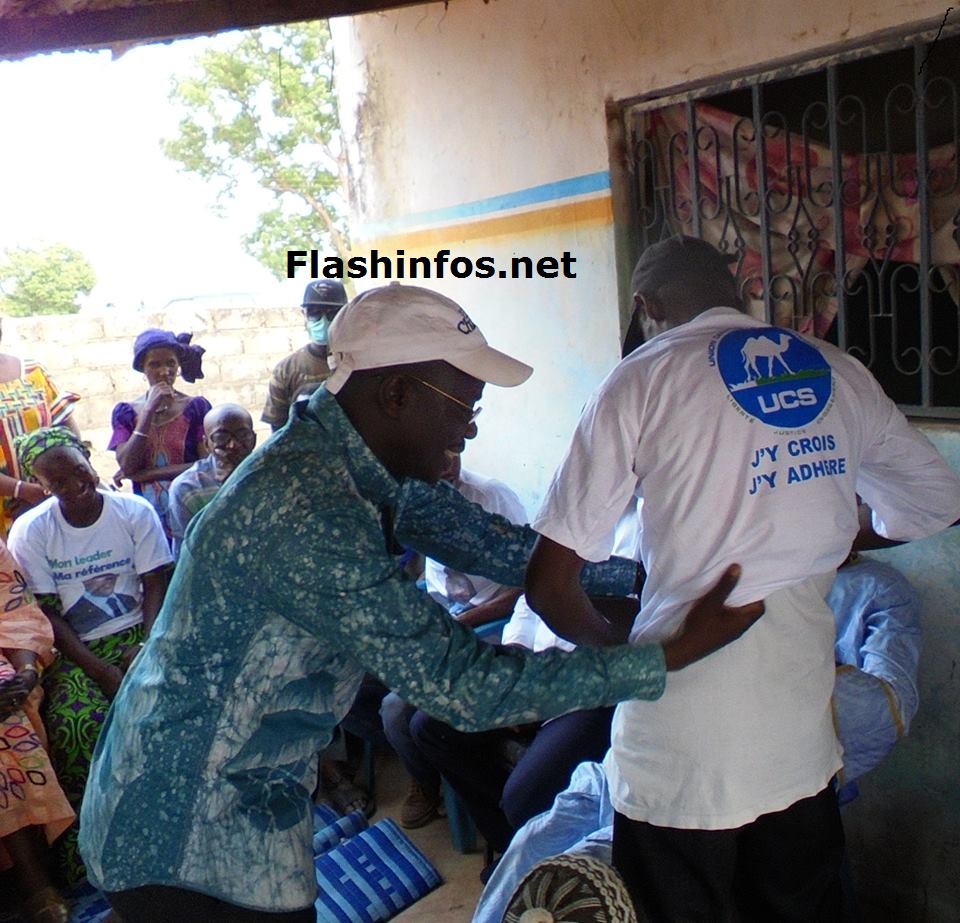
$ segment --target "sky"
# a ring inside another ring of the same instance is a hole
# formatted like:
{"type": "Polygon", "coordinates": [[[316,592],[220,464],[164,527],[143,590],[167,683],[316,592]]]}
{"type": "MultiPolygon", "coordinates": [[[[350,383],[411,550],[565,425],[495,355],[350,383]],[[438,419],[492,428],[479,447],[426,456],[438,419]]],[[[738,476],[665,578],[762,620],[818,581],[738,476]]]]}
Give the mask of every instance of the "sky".
{"type": "Polygon", "coordinates": [[[279,281],[243,250],[242,238],[253,229],[257,214],[271,199],[254,185],[239,191],[222,218],[214,212],[215,192],[199,178],[181,171],[162,152],[161,139],[174,136],[181,113],[168,99],[173,75],[191,72],[191,63],[209,45],[230,43],[230,35],[133,48],[114,61],[109,51],[46,55],[0,65],[0,253],[12,246],[36,247],[61,241],[81,251],[93,265],[99,283],[83,303],[83,311],[100,312],[109,304],[120,310],[159,310],[175,298],[243,292],[266,304],[299,304],[303,280],[279,281]]]}

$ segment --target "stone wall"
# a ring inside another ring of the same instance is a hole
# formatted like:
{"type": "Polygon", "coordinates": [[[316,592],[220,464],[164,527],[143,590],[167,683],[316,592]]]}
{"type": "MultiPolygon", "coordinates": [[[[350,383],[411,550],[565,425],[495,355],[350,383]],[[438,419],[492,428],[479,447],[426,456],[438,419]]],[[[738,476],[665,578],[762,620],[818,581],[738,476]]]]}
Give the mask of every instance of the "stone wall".
{"type": "Polygon", "coordinates": [[[84,437],[92,443],[94,466],[106,481],[117,468],[113,453],[105,451],[111,432],[111,412],[117,401],[129,401],[146,391],[145,377],[131,368],[133,343],[137,334],[148,327],[163,327],[177,332],[192,331],[196,343],[207,349],[203,359],[204,378],[191,385],[179,379],[177,388],[190,395],[201,394],[214,404],[233,401],[247,408],[253,417],[260,442],[269,435],[269,427],[259,421],[272,368],[277,361],[306,342],[302,318],[296,307],[264,309],[182,309],[164,314],[134,312],[95,316],[85,314],[3,318],[3,351],[41,361],[60,389],[77,392],[82,398],[74,412],[84,437]]]}

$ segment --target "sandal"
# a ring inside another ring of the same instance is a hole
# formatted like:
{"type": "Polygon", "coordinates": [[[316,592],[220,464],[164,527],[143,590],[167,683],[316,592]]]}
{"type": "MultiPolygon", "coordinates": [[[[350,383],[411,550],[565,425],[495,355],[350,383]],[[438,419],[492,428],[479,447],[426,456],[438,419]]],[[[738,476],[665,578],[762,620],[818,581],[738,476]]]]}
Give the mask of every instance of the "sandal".
{"type": "Polygon", "coordinates": [[[336,810],[345,816],[356,811],[361,811],[368,819],[376,812],[376,805],[373,797],[348,779],[341,779],[332,790],[326,793],[327,798],[336,810]]]}
{"type": "Polygon", "coordinates": [[[67,903],[57,889],[51,886],[42,889],[29,897],[23,904],[23,912],[26,919],[32,923],[67,923],[69,916],[69,909],[67,903]]]}

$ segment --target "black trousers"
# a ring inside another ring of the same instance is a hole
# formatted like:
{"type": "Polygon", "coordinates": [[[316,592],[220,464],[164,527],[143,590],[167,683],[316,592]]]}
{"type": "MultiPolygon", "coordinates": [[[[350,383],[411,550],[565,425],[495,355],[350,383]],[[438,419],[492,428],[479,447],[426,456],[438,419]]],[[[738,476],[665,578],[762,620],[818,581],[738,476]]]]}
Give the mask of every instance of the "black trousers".
{"type": "Polygon", "coordinates": [[[651,923],[726,923],[733,920],[742,923],[835,923],[843,919],[840,875],[844,841],[837,800],[831,786],[816,795],[801,800],[781,811],[767,814],[740,828],[725,830],[688,830],[659,827],[614,814],[613,862],[630,892],[639,914],[646,913],[651,923]]]}
{"type": "Polygon", "coordinates": [[[465,803],[474,822],[494,852],[505,852],[515,831],[529,819],[550,807],[556,795],[567,787],[573,771],[581,761],[600,761],[609,747],[613,708],[605,707],[567,713],[541,725],[532,736],[528,735],[521,739],[526,749],[516,766],[505,764],[501,756],[501,744],[515,736],[509,728],[473,733],[460,732],[421,711],[416,712],[410,720],[410,734],[424,758],[443,775],[465,803]]]}
{"type": "Polygon", "coordinates": [[[287,912],[271,912],[251,910],[196,892],[180,888],[151,885],[125,891],[108,893],[107,898],[112,907],[120,914],[124,923],[316,923],[316,908],[312,905],[302,910],[287,912]]]}

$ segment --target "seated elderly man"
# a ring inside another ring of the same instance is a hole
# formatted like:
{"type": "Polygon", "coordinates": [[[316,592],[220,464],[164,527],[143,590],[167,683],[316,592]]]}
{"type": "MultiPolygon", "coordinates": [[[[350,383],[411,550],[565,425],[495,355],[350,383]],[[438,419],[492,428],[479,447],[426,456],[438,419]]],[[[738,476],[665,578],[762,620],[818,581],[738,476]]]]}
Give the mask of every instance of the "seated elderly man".
{"type": "MultiPolygon", "coordinates": [[[[184,551],[148,643],[122,685],[99,741],[81,814],[81,845],[90,876],[125,920],[190,922],[316,921],[310,787],[311,765],[350,706],[365,670],[411,701],[464,730],[515,724],[629,698],[661,696],[667,675],[738,637],[760,616],[760,603],[734,609],[722,604],[740,575],[736,565],[690,611],[677,637],[659,644],[536,654],[485,644],[402,577],[397,554],[405,544],[468,573],[483,573],[506,584],[518,585],[535,535],[485,512],[439,481],[448,457],[477,434],[476,419],[485,382],[519,386],[531,368],[492,348],[459,304],[419,287],[392,285],[359,295],[339,313],[330,330],[331,378],[305,403],[294,403],[288,424],[236,471],[185,538],[184,551]]],[[[625,595],[635,587],[636,562],[612,561],[584,571],[586,586],[593,593],[625,595]]]]}
{"type": "Polygon", "coordinates": [[[203,441],[208,453],[173,480],[169,493],[168,521],[172,535],[174,556],[178,557],[187,526],[192,518],[211,501],[229,475],[252,451],[256,443],[251,416],[243,407],[231,402],[211,408],[203,419],[204,436],[203,441]]]}

